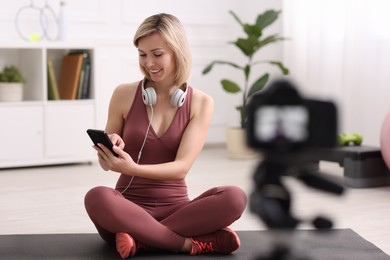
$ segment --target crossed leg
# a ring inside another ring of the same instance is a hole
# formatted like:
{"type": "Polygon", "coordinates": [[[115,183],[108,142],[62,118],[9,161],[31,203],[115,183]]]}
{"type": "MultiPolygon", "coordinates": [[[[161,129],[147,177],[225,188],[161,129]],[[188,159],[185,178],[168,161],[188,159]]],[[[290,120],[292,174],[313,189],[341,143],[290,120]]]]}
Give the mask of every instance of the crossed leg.
{"type": "MultiPolygon", "coordinates": [[[[179,252],[183,246],[186,238],[198,235],[207,234],[227,226],[231,224],[240,217],[245,208],[247,199],[245,193],[239,188],[232,186],[224,186],[210,189],[191,201],[183,203],[183,205],[173,205],[178,209],[173,212],[165,207],[163,209],[167,212],[167,216],[161,220],[157,220],[150,211],[123,197],[121,193],[111,188],[105,187],[98,187],[94,188],[88,192],[85,198],[85,206],[88,213],[102,238],[109,243],[115,242],[115,234],[122,232],[130,234],[138,241],[150,247],[179,252]]],[[[164,212],[158,212],[158,215],[164,215],[164,212]]],[[[156,206],[155,210],[162,210],[156,206]]]]}

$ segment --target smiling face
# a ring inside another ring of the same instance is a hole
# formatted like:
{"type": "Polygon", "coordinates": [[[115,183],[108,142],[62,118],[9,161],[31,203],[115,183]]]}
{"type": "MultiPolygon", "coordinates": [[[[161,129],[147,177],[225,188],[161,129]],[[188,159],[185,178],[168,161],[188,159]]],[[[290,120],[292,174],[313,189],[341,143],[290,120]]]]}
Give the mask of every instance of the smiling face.
{"type": "Polygon", "coordinates": [[[153,33],[152,35],[146,36],[138,40],[139,62],[140,66],[144,73],[146,77],[153,81],[157,83],[161,83],[165,82],[169,83],[174,81],[176,67],[175,58],[174,52],[170,49],[168,45],[163,39],[159,33],[153,33]]]}

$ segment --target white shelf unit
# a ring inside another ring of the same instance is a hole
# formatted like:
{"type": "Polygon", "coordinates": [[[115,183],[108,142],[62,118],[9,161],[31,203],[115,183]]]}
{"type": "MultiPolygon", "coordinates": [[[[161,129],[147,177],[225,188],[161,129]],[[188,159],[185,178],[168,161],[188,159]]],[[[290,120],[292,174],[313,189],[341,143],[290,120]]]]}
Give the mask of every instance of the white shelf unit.
{"type": "Polygon", "coordinates": [[[96,156],[92,148],[92,144],[86,133],[86,129],[95,127],[96,123],[95,80],[96,71],[95,60],[96,47],[56,43],[50,44],[25,44],[17,45],[13,44],[5,45],[0,43],[0,69],[8,65],[18,66],[27,81],[24,87],[24,94],[23,101],[17,102],[0,102],[0,142],[2,146],[0,150],[0,168],[22,167],[61,164],[89,162],[95,160],[96,156]],[[58,80],[62,57],[72,50],[88,50],[91,58],[91,89],[89,98],[81,100],[48,100],[47,56],[51,57],[58,80]]]}

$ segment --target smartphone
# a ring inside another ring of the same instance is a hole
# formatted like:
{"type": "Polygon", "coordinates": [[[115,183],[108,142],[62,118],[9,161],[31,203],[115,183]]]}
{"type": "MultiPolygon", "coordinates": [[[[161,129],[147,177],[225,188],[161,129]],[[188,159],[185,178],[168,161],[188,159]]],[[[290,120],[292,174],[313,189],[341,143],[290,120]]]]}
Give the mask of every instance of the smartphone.
{"type": "Polygon", "coordinates": [[[116,156],[118,156],[113,150],[113,145],[106,132],[102,130],[92,129],[88,129],[87,132],[93,143],[96,145],[99,143],[103,144],[104,145],[108,148],[109,148],[112,153],[116,156]]]}

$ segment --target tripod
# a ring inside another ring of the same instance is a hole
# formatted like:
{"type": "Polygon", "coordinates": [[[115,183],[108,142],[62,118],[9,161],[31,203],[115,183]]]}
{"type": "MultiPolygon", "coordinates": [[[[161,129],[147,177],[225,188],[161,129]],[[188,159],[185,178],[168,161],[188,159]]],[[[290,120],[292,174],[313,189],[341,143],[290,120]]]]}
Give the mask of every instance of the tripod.
{"type": "MultiPolygon", "coordinates": [[[[250,207],[251,211],[259,216],[268,228],[277,231],[293,231],[303,220],[293,215],[291,211],[292,205],[292,199],[291,194],[283,181],[283,177],[287,176],[295,178],[312,188],[338,195],[342,195],[344,188],[339,184],[317,172],[307,159],[311,154],[306,152],[284,153],[271,152],[266,154],[265,159],[259,164],[254,173],[255,189],[250,197],[250,207]]],[[[301,256],[294,256],[288,241],[282,240],[277,236],[275,236],[273,248],[269,256],[259,256],[259,259],[279,260],[290,259],[306,259],[301,256]]],[[[310,222],[317,229],[331,229],[333,225],[331,220],[319,215],[310,222]]]]}

